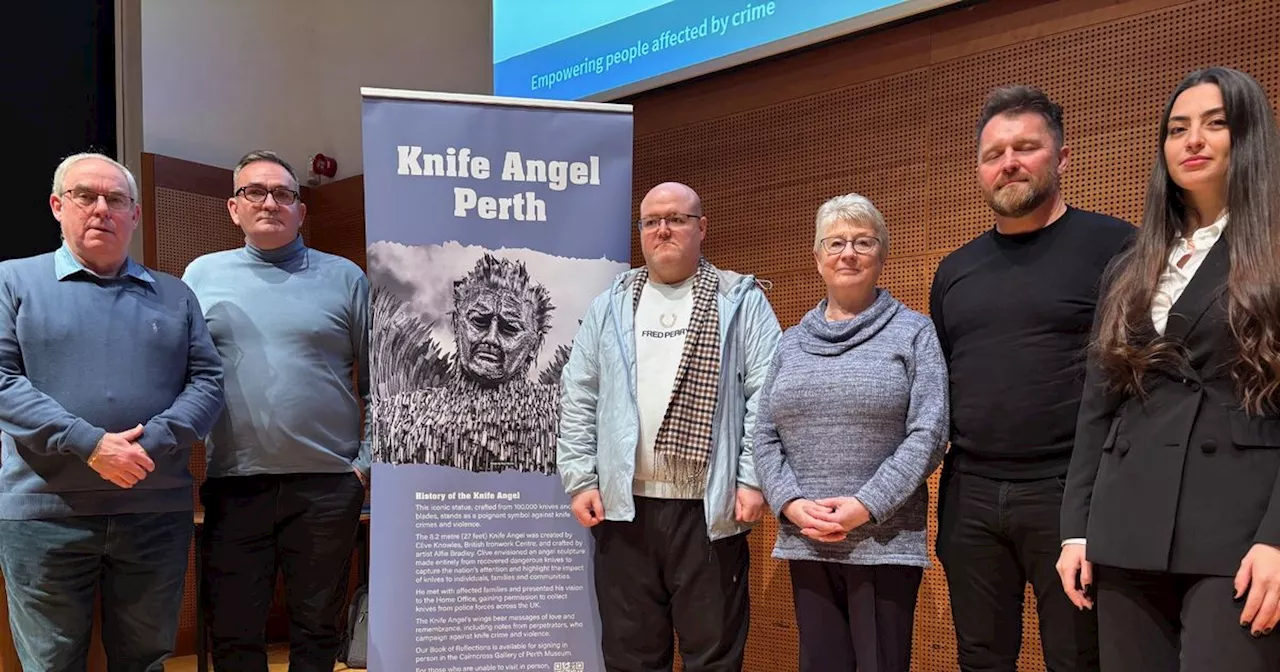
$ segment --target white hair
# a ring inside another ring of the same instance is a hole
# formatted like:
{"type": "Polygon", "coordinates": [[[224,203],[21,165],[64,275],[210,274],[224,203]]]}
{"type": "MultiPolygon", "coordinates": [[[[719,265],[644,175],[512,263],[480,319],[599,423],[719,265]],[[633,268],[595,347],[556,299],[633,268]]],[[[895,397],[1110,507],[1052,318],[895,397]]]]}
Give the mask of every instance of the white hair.
{"type": "Polygon", "coordinates": [[[887,257],[889,249],[889,232],[884,217],[868,198],[855,193],[832,197],[817,210],[814,252],[820,249],[822,240],[837,226],[859,223],[871,225],[880,244],[879,255],[882,261],[887,257]]]}
{"type": "Polygon", "coordinates": [[[122,164],[110,157],[100,153],[87,152],[79,153],[66,157],[58,166],[53,174],[52,189],[52,195],[61,195],[65,190],[64,182],[66,174],[72,166],[84,160],[95,159],[108,163],[120,170],[125,177],[129,187],[129,195],[136,202],[138,201],[139,193],[136,181],[132,173],[122,164]]]}

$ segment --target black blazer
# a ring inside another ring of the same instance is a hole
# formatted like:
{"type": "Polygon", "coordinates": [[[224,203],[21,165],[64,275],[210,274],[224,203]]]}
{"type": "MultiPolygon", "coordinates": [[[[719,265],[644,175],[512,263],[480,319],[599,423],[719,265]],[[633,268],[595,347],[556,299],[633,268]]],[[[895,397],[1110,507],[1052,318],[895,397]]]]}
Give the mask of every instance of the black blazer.
{"type": "Polygon", "coordinates": [[[1251,546],[1259,542],[1280,546],[1280,415],[1250,416],[1243,411],[1230,371],[1236,350],[1226,319],[1226,284],[1230,262],[1225,232],[1172,308],[1165,334],[1185,344],[1190,364],[1181,370],[1150,371],[1145,382],[1149,393],[1144,400],[1107,391],[1095,366],[1089,366],[1062,508],[1061,531],[1063,538],[1086,537],[1088,560],[1099,564],[1131,569],[1232,577],[1251,546]]]}

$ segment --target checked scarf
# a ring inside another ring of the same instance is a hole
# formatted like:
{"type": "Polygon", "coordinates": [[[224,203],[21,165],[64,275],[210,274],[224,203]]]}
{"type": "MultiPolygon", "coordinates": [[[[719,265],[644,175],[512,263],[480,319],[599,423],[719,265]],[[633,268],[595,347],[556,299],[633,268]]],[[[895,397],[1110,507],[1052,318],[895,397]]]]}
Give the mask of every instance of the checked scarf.
{"type": "MultiPolygon", "coordinates": [[[[700,487],[704,484],[712,447],[714,415],[718,400],[718,385],[720,377],[719,320],[717,300],[718,277],[714,267],[704,259],[700,259],[693,291],[693,306],[670,401],[655,440],[654,453],[658,475],[662,480],[684,486],[700,487]]],[[[633,309],[638,308],[640,298],[649,278],[647,268],[642,268],[635,279],[633,309]]]]}

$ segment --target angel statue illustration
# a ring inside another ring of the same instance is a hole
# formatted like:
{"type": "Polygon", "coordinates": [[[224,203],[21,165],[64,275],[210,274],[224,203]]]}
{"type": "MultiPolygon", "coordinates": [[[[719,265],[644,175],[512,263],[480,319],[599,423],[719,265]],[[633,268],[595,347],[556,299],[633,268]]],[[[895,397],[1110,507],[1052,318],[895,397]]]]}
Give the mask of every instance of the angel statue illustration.
{"type": "Polygon", "coordinates": [[[554,308],[548,289],[532,280],[524,264],[485,253],[469,273],[453,282],[450,321],[456,348],[445,355],[431,332],[432,325],[410,311],[407,302],[375,284],[371,297],[374,394],[371,409],[376,461],[450,466],[477,472],[507,469],[554,474],[561,373],[570,349],[563,344],[535,380],[529,375],[550,329],[554,308]]]}

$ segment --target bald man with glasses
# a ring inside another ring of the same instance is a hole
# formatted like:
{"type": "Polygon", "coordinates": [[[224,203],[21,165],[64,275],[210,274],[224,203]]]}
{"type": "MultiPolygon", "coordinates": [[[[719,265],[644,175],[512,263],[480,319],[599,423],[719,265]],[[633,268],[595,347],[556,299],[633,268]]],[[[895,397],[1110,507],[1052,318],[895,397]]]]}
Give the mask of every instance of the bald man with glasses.
{"type": "Polygon", "coordinates": [[[557,455],[559,471],[575,518],[596,537],[594,564],[605,668],[611,672],[671,670],[674,655],[673,630],[678,634],[684,670],[691,672],[741,671],[749,624],[749,552],[746,536],[766,511],[754,464],[753,435],[758,396],[781,329],[757,278],[716,268],[701,255],[708,224],[698,194],[685,184],[667,182],[652,188],[641,202],[637,225],[646,266],[623,273],[590,305],[562,374],[563,391],[557,455]]]}

